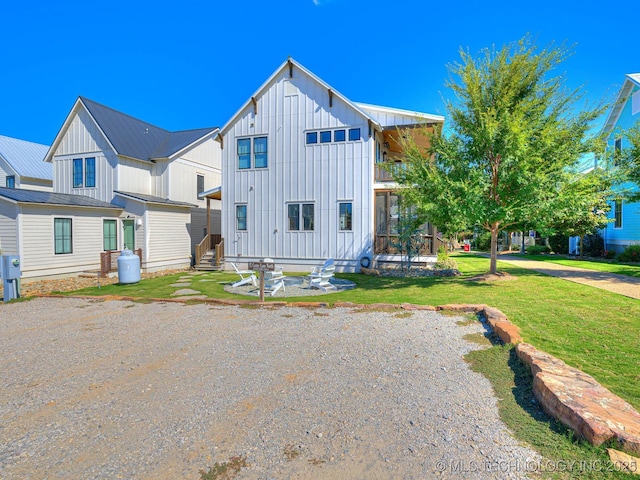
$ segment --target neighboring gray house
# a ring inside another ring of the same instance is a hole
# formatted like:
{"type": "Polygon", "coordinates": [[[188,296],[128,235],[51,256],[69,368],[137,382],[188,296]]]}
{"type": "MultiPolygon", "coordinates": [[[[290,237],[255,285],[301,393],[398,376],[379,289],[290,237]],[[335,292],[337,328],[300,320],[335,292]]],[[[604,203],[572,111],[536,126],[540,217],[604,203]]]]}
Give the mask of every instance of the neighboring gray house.
{"type": "Polygon", "coordinates": [[[49,148],[48,146],[0,135],[0,187],[15,188],[25,188],[34,190],[53,191],[53,177],[51,165],[43,161],[49,148]]]}
{"type": "MultiPolygon", "coordinates": [[[[142,248],[141,268],[145,271],[186,267],[191,264],[194,247],[204,236],[207,223],[206,201],[199,198],[197,194],[220,184],[220,143],[214,140],[219,130],[215,128],[170,132],[79,96],[44,159],[53,169],[53,196],[39,196],[33,191],[19,194],[0,188],[0,244],[6,253],[15,253],[22,257],[23,277],[77,273],[99,268],[101,251],[142,248]]],[[[219,233],[219,202],[213,206],[210,222],[212,233],[219,233]]]]}

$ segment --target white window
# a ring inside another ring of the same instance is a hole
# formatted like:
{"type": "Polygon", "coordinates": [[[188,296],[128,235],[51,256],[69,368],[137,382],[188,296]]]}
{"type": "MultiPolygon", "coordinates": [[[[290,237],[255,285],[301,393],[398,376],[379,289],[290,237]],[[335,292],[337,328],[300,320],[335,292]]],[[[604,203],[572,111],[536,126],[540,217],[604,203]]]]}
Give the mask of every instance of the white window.
{"type": "Polygon", "coordinates": [[[314,204],[310,203],[290,203],[287,209],[289,231],[314,231],[314,204]]]}

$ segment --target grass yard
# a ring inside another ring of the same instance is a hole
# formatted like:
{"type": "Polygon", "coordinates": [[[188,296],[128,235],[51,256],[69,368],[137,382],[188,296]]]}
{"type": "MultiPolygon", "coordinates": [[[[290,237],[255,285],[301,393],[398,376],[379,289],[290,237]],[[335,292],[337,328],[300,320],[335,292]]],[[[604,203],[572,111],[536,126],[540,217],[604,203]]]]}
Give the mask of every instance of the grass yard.
{"type": "Polygon", "coordinates": [[[567,258],[563,256],[553,255],[517,255],[511,254],[515,257],[558,264],[568,266],[624,275],[636,277],[640,277],[640,265],[636,265],[613,263],[606,260],[583,260],[567,258]]]}

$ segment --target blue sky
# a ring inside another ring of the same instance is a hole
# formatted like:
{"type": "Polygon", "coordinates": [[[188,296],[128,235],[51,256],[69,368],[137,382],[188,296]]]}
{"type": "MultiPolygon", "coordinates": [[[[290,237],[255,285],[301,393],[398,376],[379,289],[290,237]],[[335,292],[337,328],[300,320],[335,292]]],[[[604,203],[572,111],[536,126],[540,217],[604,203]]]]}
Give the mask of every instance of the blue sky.
{"type": "Polygon", "coordinates": [[[10,0],[3,5],[0,47],[3,71],[0,75],[0,134],[50,145],[79,94],[171,131],[223,125],[280,64],[290,55],[351,100],[444,115],[443,98],[451,93],[443,86],[448,75],[446,65],[458,60],[460,47],[475,53],[485,47],[514,42],[529,32],[540,47],[551,43],[572,45],[574,54],[557,73],[564,74],[569,87],[585,86],[589,100],[612,99],[627,73],[640,72],[639,33],[640,1],[621,0],[612,4],[540,0],[536,2],[496,1],[433,2],[417,0],[298,0],[175,2],[138,0],[35,2],[10,0]]]}

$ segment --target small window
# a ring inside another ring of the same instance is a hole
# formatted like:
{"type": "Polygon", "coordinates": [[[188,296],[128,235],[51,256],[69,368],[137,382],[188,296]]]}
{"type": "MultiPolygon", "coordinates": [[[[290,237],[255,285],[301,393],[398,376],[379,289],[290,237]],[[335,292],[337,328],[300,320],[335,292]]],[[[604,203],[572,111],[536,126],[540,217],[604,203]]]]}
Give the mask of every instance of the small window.
{"type": "Polygon", "coordinates": [[[349,141],[356,141],[360,140],[361,136],[360,135],[360,128],[351,128],[353,129],[349,129],[349,141]]]}
{"type": "Polygon", "coordinates": [[[622,209],[623,203],[621,199],[617,199],[615,200],[614,211],[614,228],[618,229],[622,228],[622,222],[623,218],[622,217],[623,213],[622,209]]]}
{"type": "Polygon", "coordinates": [[[288,204],[288,210],[289,230],[296,231],[300,229],[299,218],[299,204],[288,204]]]}
{"type": "Polygon", "coordinates": [[[117,250],[117,220],[103,220],[103,250],[108,251],[117,250]]]}
{"type": "Polygon", "coordinates": [[[317,132],[308,132],[306,135],[306,143],[309,144],[317,144],[318,142],[317,132]]]}
{"type": "Polygon", "coordinates": [[[68,254],[72,253],[72,220],[68,218],[54,218],[54,248],[55,254],[68,254]]]}
{"type": "Polygon", "coordinates": [[[351,202],[347,203],[339,203],[339,224],[340,230],[344,231],[348,231],[352,230],[352,203],[351,202]]]}
{"type": "Polygon", "coordinates": [[[346,133],[344,129],[340,129],[342,130],[338,130],[334,131],[334,142],[344,142],[346,137],[345,138],[346,133]]]}
{"type": "Polygon", "coordinates": [[[90,157],[85,159],[85,187],[96,187],[95,180],[95,157],[90,157]]]}
{"type": "Polygon", "coordinates": [[[5,186],[8,188],[15,188],[15,176],[11,175],[13,176],[7,176],[5,180],[5,186]]]}
{"type": "Polygon", "coordinates": [[[302,206],[303,226],[303,230],[308,231],[314,230],[314,204],[303,204],[302,206]]]}
{"type": "Polygon", "coordinates": [[[247,169],[251,168],[251,139],[238,139],[237,143],[238,165],[238,169],[247,169]]]}
{"type": "Polygon", "coordinates": [[[83,159],[73,159],[73,188],[81,188],[83,185],[83,159]]]}
{"type": "Polygon", "coordinates": [[[199,196],[200,194],[204,192],[204,176],[202,175],[197,175],[197,199],[201,200],[199,196]]]}
{"type": "Polygon", "coordinates": [[[236,205],[236,216],[237,224],[236,229],[240,231],[247,231],[247,205],[236,205]]]}
{"type": "Polygon", "coordinates": [[[616,166],[620,165],[620,161],[622,153],[622,138],[620,137],[621,138],[616,138],[614,141],[614,166],[616,166]]]}
{"type": "Polygon", "coordinates": [[[268,166],[267,155],[267,137],[259,137],[254,139],[254,164],[255,168],[265,168],[268,166]]]}
{"type": "Polygon", "coordinates": [[[320,143],[330,143],[331,141],[331,131],[324,131],[320,132],[320,143]]]}

